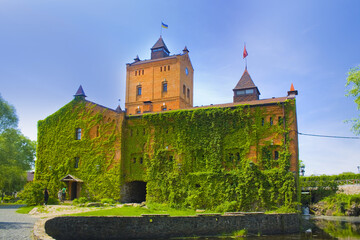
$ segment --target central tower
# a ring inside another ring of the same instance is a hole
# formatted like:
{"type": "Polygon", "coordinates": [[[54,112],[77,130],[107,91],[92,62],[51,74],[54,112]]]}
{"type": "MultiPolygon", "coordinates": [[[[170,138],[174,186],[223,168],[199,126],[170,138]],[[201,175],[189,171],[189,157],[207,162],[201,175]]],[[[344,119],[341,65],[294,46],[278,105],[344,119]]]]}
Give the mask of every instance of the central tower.
{"type": "Polygon", "coordinates": [[[140,114],[150,112],[156,112],[179,109],[193,107],[193,75],[194,71],[189,56],[187,47],[185,47],[182,54],[171,55],[161,36],[151,49],[151,59],[147,60],[140,60],[138,56],[135,58],[133,63],[128,63],[126,70],[126,94],[125,107],[128,115],[140,114]]]}

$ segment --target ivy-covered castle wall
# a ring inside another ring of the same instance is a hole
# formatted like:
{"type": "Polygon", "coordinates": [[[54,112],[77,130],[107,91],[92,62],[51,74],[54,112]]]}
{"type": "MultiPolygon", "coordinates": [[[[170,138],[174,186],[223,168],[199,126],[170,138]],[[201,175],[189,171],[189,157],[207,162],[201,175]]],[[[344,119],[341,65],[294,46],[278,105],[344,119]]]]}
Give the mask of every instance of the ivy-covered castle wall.
{"type": "Polygon", "coordinates": [[[165,113],[145,114],[140,117],[134,116],[129,116],[126,122],[125,135],[126,143],[124,149],[124,182],[141,181],[147,182],[147,201],[166,203],[175,206],[198,208],[220,208],[238,210],[256,210],[282,206],[292,206],[296,198],[296,181],[298,169],[297,140],[293,133],[296,129],[296,121],[295,100],[286,100],[285,102],[275,103],[262,106],[239,105],[235,107],[223,108],[215,107],[173,111],[165,113]]]}
{"type": "Polygon", "coordinates": [[[146,201],[166,203],[172,206],[226,210],[259,210],[282,206],[292,207],[296,199],[296,183],[298,172],[295,99],[291,99],[260,105],[239,105],[228,107],[195,108],[188,110],[182,110],[145,114],[137,116],[125,116],[125,112],[119,112],[103,107],[80,98],[76,98],[57,112],[38,123],[38,143],[35,179],[47,181],[50,193],[55,193],[62,187],[60,180],[68,174],[82,180],[80,195],[96,199],[108,197],[125,201],[129,198],[130,191],[126,190],[131,183],[143,183],[146,188],[146,201]],[[76,128],[81,128],[81,139],[76,141],[75,132],[76,128]]]}
{"type": "MultiPolygon", "coordinates": [[[[43,120],[38,122],[38,130],[37,159],[35,165],[35,180],[43,181],[47,183],[50,194],[56,196],[60,188],[65,185],[60,180],[68,174],[75,176],[83,181],[80,188],[80,196],[86,196],[95,199],[99,199],[109,197],[119,199],[121,161],[122,131],[122,127],[124,123],[125,114],[106,108],[80,98],[75,99],[50,116],[43,120]],[[76,139],[76,129],[81,129],[81,139],[76,139]]],[[[68,192],[73,189],[68,189],[68,192]]]]}

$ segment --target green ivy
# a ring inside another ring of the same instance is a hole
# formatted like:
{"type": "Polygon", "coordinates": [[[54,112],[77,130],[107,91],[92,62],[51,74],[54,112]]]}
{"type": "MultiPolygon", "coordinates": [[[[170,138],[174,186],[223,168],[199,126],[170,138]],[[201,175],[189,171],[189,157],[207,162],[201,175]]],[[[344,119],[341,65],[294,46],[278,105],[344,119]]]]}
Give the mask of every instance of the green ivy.
{"type": "Polygon", "coordinates": [[[127,182],[138,181],[147,182],[147,201],[168,204],[175,207],[185,207],[230,210],[265,210],[283,206],[290,207],[295,205],[296,186],[294,173],[290,172],[290,157],[289,146],[292,140],[288,136],[291,120],[295,113],[295,100],[289,100],[276,106],[284,109],[285,117],[284,124],[275,124],[271,126],[267,120],[263,124],[263,119],[271,117],[274,119],[279,117],[267,112],[265,107],[244,105],[231,108],[219,108],[215,107],[173,111],[126,117],[123,125],[118,126],[120,121],[107,119],[105,111],[112,111],[105,108],[100,111],[94,109],[96,105],[80,99],[74,100],[38,124],[38,143],[35,179],[46,182],[50,193],[55,195],[62,185],[60,179],[69,174],[83,180],[81,196],[97,199],[107,198],[120,199],[120,188],[127,182]],[[75,140],[75,128],[82,128],[82,140],[75,140]],[[99,136],[91,138],[89,132],[98,127],[99,136]],[[75,169],[75,156],[80,158],[80,167],[75,169]],[[116,160],[115,151],[121,150],[120,161],[116,160]],[[281,144],[273,145],[273,139],[282,139],[281,144]],[[273,152],[278,151],[278,159],[274,159],[273,152]],[[253,152],[257,153],[251,158],[247,157],[253,152]]]}
{"type": "Polygon", "coordinates": [[[121,133],[116,126],[116,120],[105,119],[104,112],[111,110],[105,109],[99,112],[93,109],[97,105],[77,99],[75,99],[52,115],[43,120],[38,122],[38,136],[37,155],[35,179],[47,182],[49,192],[52,196],[56,196],[59,189],[65,185],[60,180],[68,174],[70,174],[84,181],[81,187],[81,196],[86,196],[93,199],[110,198],[119,199],[120,179],[120,165],[114,161],[116,142],[121,143],[121,133]],[[90,138],[90,130],[98,126],[99,137],[90,138]],[[82,128],[82,134],[81,140],[75,140],[75,128],[82,128]],[[80,157],[79,167],[75,169],[75,157],[80,157]]]}
{"type": "MultiPolygon", "coordinates": [[[[262,119],[269,116],[262,107],[239,106],[234,108],[211,108],[173,111],[165,113],[146,114],[141,117],[131,116],[127,119],[125,154],[125,182],[138,181],[147,181],[147,201],[165,203],[176,207],[209,208],[213,209],[224,204],[230,206],[234,210],[263,210],[282,206],[293,207],[296,193],[294,173],[290,172],[290,159],[289,146],[291,139],[281,137],[287,136],[289,129],[282,124],[271,125],[267,122],[263,123],[262,119]],[[257,159],[247,159],[248,155],[252,146],[256,147],[257,159]],[[274,146],[272,140],[278,138],[283,139],[281,145],[274,146]],[[276,148],[278,152],[278,159],[274,160],[272,154],[276,148]],[[139,163],[139,159],[144,160],[143,164],[139,163]]],[[[285,117],[288,127],[292,124],[290,114],[294,114],[295,102],[291,100],[284,103],[285,117]]]]}

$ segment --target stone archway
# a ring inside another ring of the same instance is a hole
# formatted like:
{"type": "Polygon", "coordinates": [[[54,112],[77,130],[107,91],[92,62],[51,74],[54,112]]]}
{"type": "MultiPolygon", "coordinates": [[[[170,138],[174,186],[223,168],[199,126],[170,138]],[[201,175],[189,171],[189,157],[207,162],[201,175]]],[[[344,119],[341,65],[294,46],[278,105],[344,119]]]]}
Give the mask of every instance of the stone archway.
{"type": "Polygon", "coordinates": [[[131,181],[133,182],[128,182],[123,185],[122,190],[121,197],[121,201],[125,203],[140,203],[146,201],[146,182],[140,181],[131,181]]]}

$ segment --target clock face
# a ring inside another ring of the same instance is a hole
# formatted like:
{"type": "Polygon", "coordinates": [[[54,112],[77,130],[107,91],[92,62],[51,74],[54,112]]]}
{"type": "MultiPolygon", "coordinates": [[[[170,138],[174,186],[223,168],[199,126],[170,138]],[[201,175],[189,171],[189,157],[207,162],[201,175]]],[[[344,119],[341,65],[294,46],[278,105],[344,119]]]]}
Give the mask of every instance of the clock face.
{"type": "Polygon", "coordinates": [[[189,72],[187,67],[186,66],[185,71],[185,72],[187,76],[189,72]]]}

